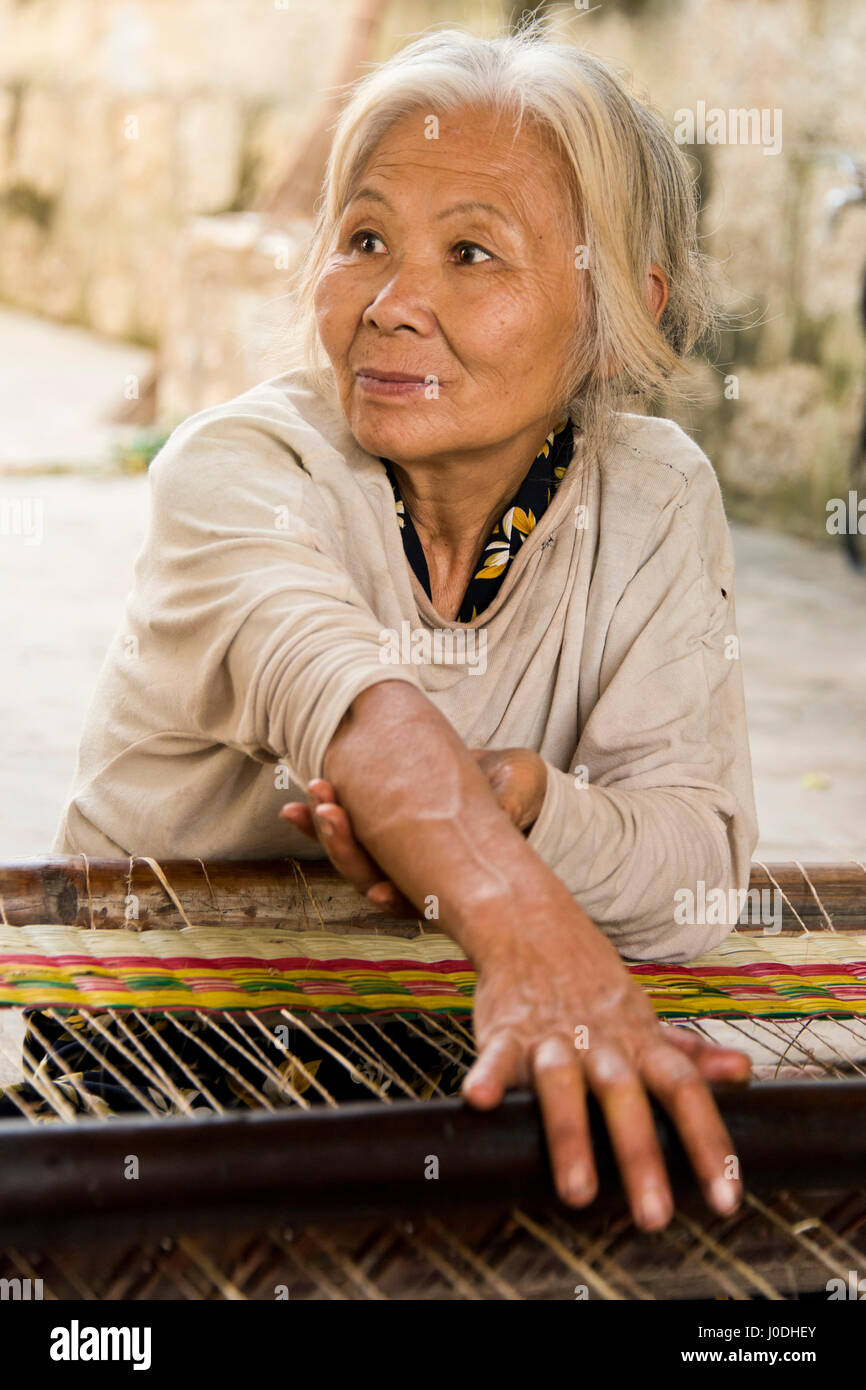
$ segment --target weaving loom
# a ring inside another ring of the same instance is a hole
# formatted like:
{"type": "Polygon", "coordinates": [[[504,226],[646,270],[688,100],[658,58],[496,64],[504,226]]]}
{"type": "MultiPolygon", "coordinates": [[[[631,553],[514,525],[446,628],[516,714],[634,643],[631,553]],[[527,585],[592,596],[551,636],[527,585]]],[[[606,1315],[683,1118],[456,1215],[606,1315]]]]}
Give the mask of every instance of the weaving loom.
{"type": "Polygon", "coordinates": [[[828,1282],[866,1268],[866,871],[862,864],[753,866],[751,887],[781,895],[781,931],[743,924],[718,949],[687,966],[632,965],[659,1014],[752,1055],[756,1082],[717,1095],[743,1164],[747,1200],[733,1218],[712,1217],[693,1188],[671,1129],[658,1120],[677,1198],[677,1215],[663,1235],[641,1235],[630,1222],[603,1132],[595,1137],[603,1193],[589,1210],[570,1212],[552,1194],[535,1100],[519,1092],[485,1116],[455,1098],[475,1054],[470,1023],[474,973],[457,946],[432,923],[388,920],[320,862],[89,860],[82,856],[0,865],[0,1036],[6,1055],[0,1098],[0,1278],[41,1279],[45,1298],[273,1299],[280,1286],[294,1299],[780,1298],[827,1295],[828,1282]],[[122,1160],[133,1154],[147,1180],[129,1181],[122,1160]],[[435,1182],[423,1170],[433,1156],[440,1170],[435,1182]]]}

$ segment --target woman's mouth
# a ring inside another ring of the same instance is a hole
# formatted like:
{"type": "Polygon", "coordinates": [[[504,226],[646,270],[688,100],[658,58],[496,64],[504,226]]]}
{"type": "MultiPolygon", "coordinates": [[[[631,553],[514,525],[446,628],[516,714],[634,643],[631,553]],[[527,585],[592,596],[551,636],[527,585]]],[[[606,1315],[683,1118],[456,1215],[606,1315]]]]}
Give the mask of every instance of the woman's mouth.
{"type": "Polygon", "coordinates": [[[424,391],[429,382],[436,382],[435,376],[424,376],[392,371],[386,371],[370,367],[356,370],[355,374],[356,380],[362,392],[366,395],[382,398],[403,398],[415,396],[424,391]]]}

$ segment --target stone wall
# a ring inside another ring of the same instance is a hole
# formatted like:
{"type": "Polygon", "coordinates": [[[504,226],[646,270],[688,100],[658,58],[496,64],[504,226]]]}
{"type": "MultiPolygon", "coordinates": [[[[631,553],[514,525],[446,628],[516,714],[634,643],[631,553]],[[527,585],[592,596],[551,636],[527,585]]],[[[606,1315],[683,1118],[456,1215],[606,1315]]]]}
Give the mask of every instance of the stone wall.
{"type": "Polygon", "coordinates": [[[833,152],[848,151],[866,162],[866,101],[863,91],[866,13],[862,0],[633,0],[629,7],[606,4],[586,15],[557,6],[555,26],[629,72],[673,125],[678,111],[698,108],[763,108],[781,111],[781,153],[765,155],[760,145],[707,143],[690,147],[702,186],[704,247],[722,266],[722,298],[734,317],[714,353],[714,366],[703,371],[702,394],[678,416],[707,450],[724,481],[729,508],[741,516],[783,525],[817,539],[825,535],[826,498],[844,493],[848,460],[866,395],[866,340],[858,312],[866,267],[866,204],[851,208],[828,235],[825,199],[829,189],[850,180],[827,160],[833,152]]]}
{"type": "MultiPolygon", "coordinates": [[[[158,346],[171,310],[166,270],[176,253],[179,232],[190,217],[245,210],[266,195],[304,139],[323,88],[331,81],[354,0],[0,0],[0,300],[54,318],[83,324],[108,335],[158,346]]],[[[404,34],[443,16],[443,5],[414,0],[391,6],[381,34],[386,52],[402,43],[404,34]]],[[[456,1],[450,12],[469,21],[484,5],[456,1]]]]}

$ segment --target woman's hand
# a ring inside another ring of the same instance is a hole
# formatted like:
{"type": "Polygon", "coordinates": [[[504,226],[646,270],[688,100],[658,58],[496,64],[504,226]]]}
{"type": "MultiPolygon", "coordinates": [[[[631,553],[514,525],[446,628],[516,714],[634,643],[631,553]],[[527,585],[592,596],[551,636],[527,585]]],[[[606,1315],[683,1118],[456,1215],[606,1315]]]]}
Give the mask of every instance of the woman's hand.
{"type": "Polygon", "coordinates": [[[524,832],[529,831],[540,813],[547,786],[547,767],[543,758],[533,750],[520,747],[501,750],[473,749],[469,750],[486,776],[499,804],[517,828],[524,832]]]}
{"type": "MultiPolygon", "coordinates": [[[[644,992],[631,977],[615,949],[572,898],[567,904],[535,898],[529,907],[512,902],[479,934],[485,945],[473,953],[478,974],[474,1010],[478,1058],[465,1079],[462,1090],[468,1102],[482,1110],[496,1106],[509,1086],[531,1085],[539,1095],[556,1187],[564,1202],[581,1208],[593,1200],[598,1185],[590,1143],[586,1099],[591,1091],[601,1106],[636,1224],[647,1230],[661,1229],[671,1218],[673,1203],[648,1099],[649,1092],[664,1105],[677,1129],[711,1207],[725,1215],[736,1208],[742,1195],[733,1148],[706,1082],[748,1080],[751,1065],[745,1054],[707,1044],[689,1029],[661,1026],[644,992]]],[[[323,845],[335,868],[380,908],[402,917],[417,917],[417,912],[354,837],[348,815],[337,802],[333,786],[323,778],[309,784],[310,804],[288,802],[280,814],[323,845]]],[[[493,753],[471,750],[515,826],[536,816],[545,792],[546,768],[539,756],[520,749],[493,753]]]]}
{"type": "Polygon", "coordinates": [[[281,818],[289,821],[310,838],[319,841],[336,871],[384,912],[402,918],[417,918],[418,914],[415,908],[386,876],[354,836],[348,814],[338,802],[333,786],[326,779],[315,779],[308,784],[309,803],[287,802],[279,812],[281,818]]]}
{"type": "Polygon", "coordinates": [[[479,967],[473,1018],[479,1056],[462,1085],[468,1102],[483,1110],[497,1105],[510,1086],[532,1086],[539,1098],[557,1191],[565,1202],[581,1208],[593,1200],[599,1186],[590,1143],[586,1098],[592,1091],[600,1105],[636,1224],[647,1230],[660,1230],[672,1218],[673,1201],[647,1095],[655,1095],[670,1115],[711,1207],[725,1215],[737,1208],[743,1194],[732,1144],[706,1082],[748,1080],[751,1063],[743,1053],[711,1046],[686,1029],[661,1026],[645,993],[631,977],[613,946],[575,903],[574,921],[555,911],[489,936],[479,967]]]}
{"type": "MultiPolygon", "coordinates": [[[[416,909],[384,874],[355,838],[348,814],[337,800],[333,786],[323,778],[308,784],[310,803],[290,802],[281,807],[280,816],[289,821],[305,834],[321,843],[335,869],[381,910],[398,917],[417,918],[416,909]]],[[[544,760],[532,749],[515,748],[502,750],[473,749],[469,750],[486,776],[499,804],[519,830],[528,831],[539,814],[546,790],[547,770],[544,760]]]]}

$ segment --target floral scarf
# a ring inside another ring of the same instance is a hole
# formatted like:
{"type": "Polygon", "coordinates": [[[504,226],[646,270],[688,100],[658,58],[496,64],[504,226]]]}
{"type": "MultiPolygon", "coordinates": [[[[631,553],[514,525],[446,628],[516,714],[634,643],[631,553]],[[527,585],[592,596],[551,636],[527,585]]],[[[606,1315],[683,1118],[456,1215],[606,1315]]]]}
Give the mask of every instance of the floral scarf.
{"type": "MultiPolygon", "coordinates": [[[[479,568],[469,582],[456,621],[471,622],[490,604],[500,587],[511,561],[546,510],[571,461],[573,449],[573,429],[571,421],[566,416],[551,431],[520,485],[516,494],[490,533],[483,552],[479,568]]],[[[390,461],[382,458],[393,491],[397,515],[406,556],[417,578],[432,601],[427,563],[419,537],[404,503],[390,461]]]]}

